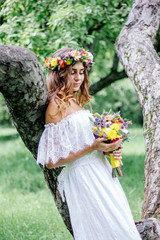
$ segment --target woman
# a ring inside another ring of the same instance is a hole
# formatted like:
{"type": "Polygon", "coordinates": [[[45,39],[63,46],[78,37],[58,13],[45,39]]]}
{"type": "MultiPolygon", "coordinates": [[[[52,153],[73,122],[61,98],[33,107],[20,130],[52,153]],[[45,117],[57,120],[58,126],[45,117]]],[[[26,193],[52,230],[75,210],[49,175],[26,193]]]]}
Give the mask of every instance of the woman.
{"type": "Polygon", "coordinates": [[[62,48],[54,53],[53,58],[47,58],[45,65],[49,71],[47,78],[47,83],[49,91],[49,104],[46,113],[46,120],[45,129],[41,137],[38,148],[37,164],[41,164],[49,169],[55,168],[61,166],[65,166],[58,177],[58,188],[63,201],[66,201],[69,210],[72,227],[75,240],[137,240],[141,239],[135,225],[127,199],[117,177],[112,179],[112,168],[109,162],[105,158],[109,151],[113,151],[114,156],[118,159],[122,159],[121,152],[121,144],[122,140],[118,140],[116,143],[106,144],[103,138],[95,139],[92,131],[90,119],[91,115],[89,111],[84,109],[84,105],[88,103],[91,97],[88,92],[89,83],[88,74],[93,62],[93,57],[91,53],[85,51],[84,49],[77,51],[71,48],[62,48]]]}

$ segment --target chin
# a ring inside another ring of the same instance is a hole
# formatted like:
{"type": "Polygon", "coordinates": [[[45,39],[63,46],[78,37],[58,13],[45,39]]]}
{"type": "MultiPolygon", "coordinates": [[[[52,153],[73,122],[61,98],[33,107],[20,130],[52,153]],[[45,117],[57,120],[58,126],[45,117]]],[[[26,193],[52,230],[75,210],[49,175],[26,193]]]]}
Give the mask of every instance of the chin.
{"type": "Polygon", "coordinates": [[[74,89],[73,87],[73,92],[77,92],[80,88],[81,87],[75,87],[74,89]]]}

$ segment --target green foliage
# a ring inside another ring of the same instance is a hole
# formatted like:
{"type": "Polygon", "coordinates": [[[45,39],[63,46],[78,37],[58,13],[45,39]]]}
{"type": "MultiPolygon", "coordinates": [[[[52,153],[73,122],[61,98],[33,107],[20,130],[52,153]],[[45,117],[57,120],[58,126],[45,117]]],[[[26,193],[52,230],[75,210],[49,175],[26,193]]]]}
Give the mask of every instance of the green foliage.
{"type": "MultiPolygon", "coordinates": [[[[20,137],[13,138],[11,135],[16,135],[16,129],[12,127],[8,128],[0,128],[0,154],[1,163],[0,166],[0,183],[1,181],[0,190],[0,239],[3,240],[25,240],[29,239],[34,240],[69,240],[73,239],[72,237],[66,228],[58,211],[54,202],[53,197],[47,187],[43,174],[30,153],[26,148],[20,137]],[[10,139],[6,140],[6,136],[10,136],[10,139]]],[[[124,176],[120,181],[128,199],[133,215],[134,219],[141,219],[141,211],[143,200],[144,176],[144,141],[142,133],[142,128],[131,128],[131,133],[137,136],[131,141],[124,144],[123,155],[123,159],[124,167],[123,165],[124,176]]]]}
{"type": "MultiPolygon", "coordinates": [[[[95,64],[90,75],[91,83],[93,83],[106,76],[110,71],[114,54],[114,44],[125,22],[133,1],[121,0],[87,0],[60,0],[56,1],[42,0],[32,0],[28,1],[24,0],[5,0],[1,6],[0,11],[1,24],[0,29],[0,34],[1,44],[23,46],[35,52],[35,53],[43,68],[44,61],[47,56],[51,56],[54,51],[63,46],[72,47],[83,47],[88,48],[93,52],[95,64]]],[[[116,85],[112,85],[112,87],[103,90],[95,96],[95,102],[99,103],[102,108],[108,109],[111,105],[114,110],[119,109],[128,116],[138,122],[142,123],[142,117],[140,113],[139,106],[134,90],[124,90],[122,86],[118,91],[116,85]],[[127,100],[131,91],[131,100],[127,100]],[[116,98],[119,94],[120,98],[116,98]]],[[[4,105],[0,107],[1,119],[4,113],[4,120],[0,119],[0,123],[7,121],[6,118],[9,119],[6,108],[4,105]]],[[[97,104],[93,105],[97,108],[97,104]]]]}
{"type": "Polygon", "coordinates": [[[1,93],[0,96],[0,124],[5,124],[5,125],[9,124],[8,125],[12,124],[11,118],[10,117],[9,112],[4,99],[1,93]]]}
{"type": "Polygon", "coordinates": [[[109,52],[108,46],[113,49],[113,45],[123,25],[130,10],[132,1],[122,0],[124,1],[114,0],[116,1],[94,0],[85,1],[83,0],[67,0],[65,1],[61,0],[57,1],[33,0],[28,1],[24,0],[5,0],[1,7],[0,16],[3,20],[0,29],[0,34],[1,44],[23,46],[30,49],[35,52],[39,60],[42,64],[45,58],[57,49],[63,46],[74,47],[81,46],[92,47],[94,53],[98,53],[99,49],[108,50],[109,52]]]}
{"type": "Polygon", "coordinates": [[[141,109],[134,89],[130,80],[128,79],[123,79],[125,80],[120,80],[111,84],[110,86],[105,89],[102,90],[96,94],[95,95],[93,99],[91,100],[94,112],[102,113],[104,109],[106,111],[110,110],[111,108],[114,112],[121,111],[121,116],[128,119],[132,121],[133,124],[142,124],[143,122],[143,118],[141,109]]]}

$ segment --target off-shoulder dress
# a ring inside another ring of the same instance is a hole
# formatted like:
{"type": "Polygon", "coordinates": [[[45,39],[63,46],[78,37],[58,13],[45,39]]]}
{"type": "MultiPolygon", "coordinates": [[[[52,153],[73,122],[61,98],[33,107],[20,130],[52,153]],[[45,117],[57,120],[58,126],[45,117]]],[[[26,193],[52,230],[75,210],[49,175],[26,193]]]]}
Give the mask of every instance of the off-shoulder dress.
{"type": "MultiPolygon", "coordinates": [[[[58,177],[58,188],[62,198],[62,201],[66,201],[69,210],[70,218],[75,240],[140,240],[141,238],[136,228],[130,208],[127,199],[119,181],[118,178],[112,178],[112,167],[101,151],[94,151],[70,163],[66,164],[58,177]]],[[[91,113],[87,110],[79,110],[66,117],[56,124],[52,123],[46,124],[38,145],[37,164],[41,164],[44,166],[49,162],[49,158],[54,164],[61,158],[67,158],[70,152],[76,153],[87,145],[92,145],[95,140],[92,131],[90,119],[91,113]]]]}

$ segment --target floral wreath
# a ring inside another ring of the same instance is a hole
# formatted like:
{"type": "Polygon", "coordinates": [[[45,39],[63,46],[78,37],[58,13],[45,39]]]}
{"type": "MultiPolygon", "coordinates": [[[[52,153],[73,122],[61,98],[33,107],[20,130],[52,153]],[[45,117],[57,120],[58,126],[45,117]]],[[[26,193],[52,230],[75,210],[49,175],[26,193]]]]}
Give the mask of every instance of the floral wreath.
{"type": "Polygon", "coordinates": [[[83,48],[79,50],[72,50],[67,53],[62,55],[55,58],[50,57],[46,58],[44,66],[45,66],[47,70],[52,71],[57,71],[55,70],[61,71],[59,70],[63,69],[69,65],[73,65],[77,62],[81,61],[87,69],[89,72],[93,63],[93,55],[89,52],[85,51],[83,48]]]}

